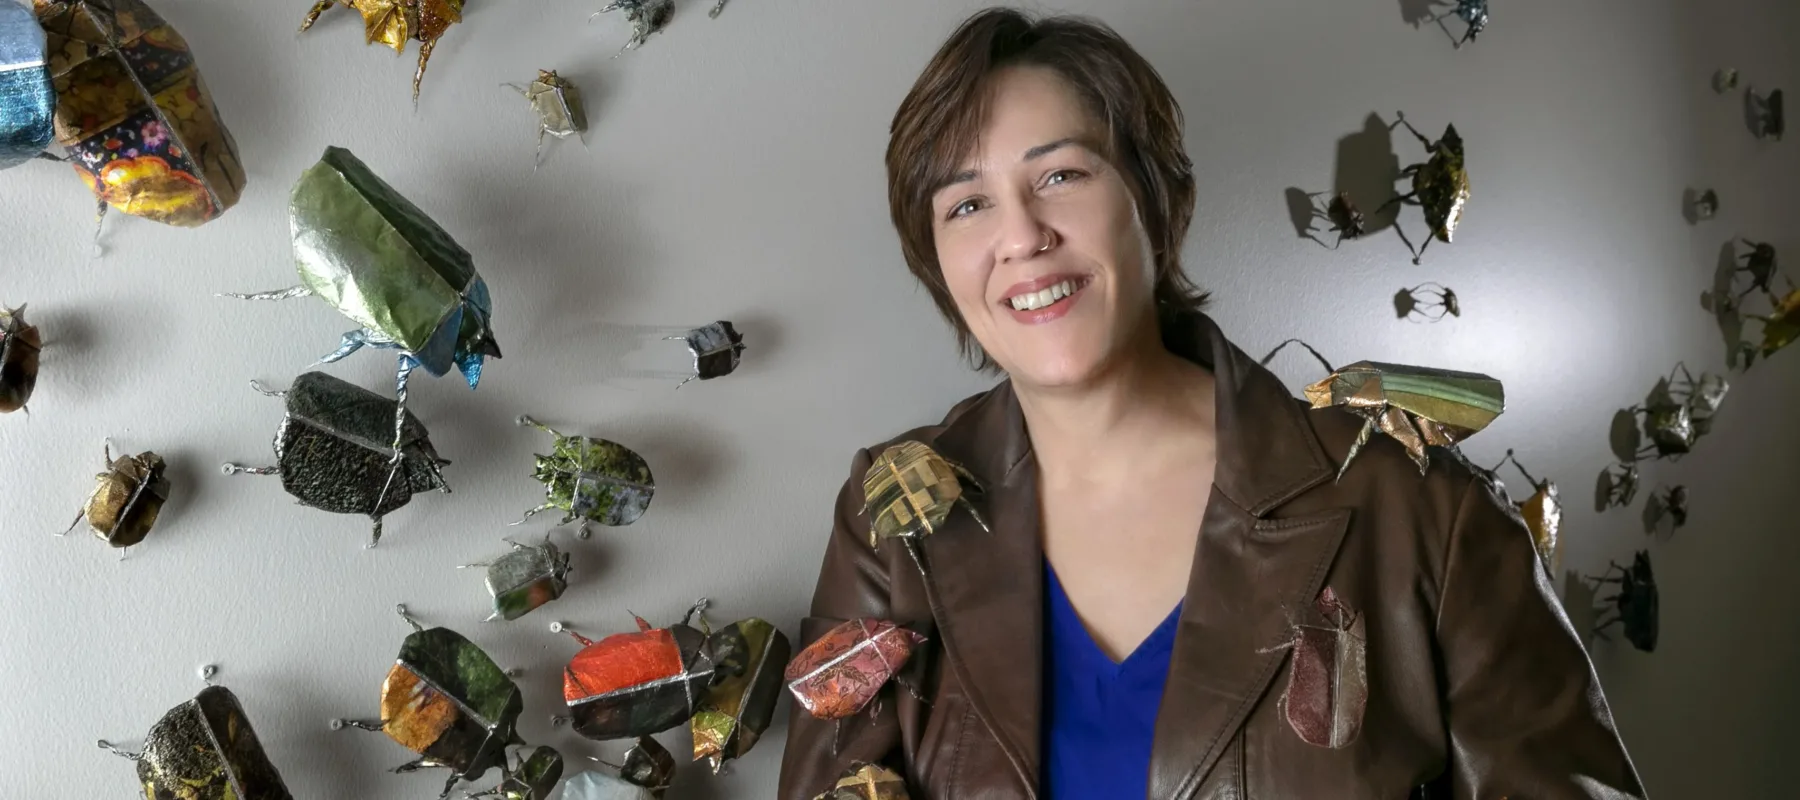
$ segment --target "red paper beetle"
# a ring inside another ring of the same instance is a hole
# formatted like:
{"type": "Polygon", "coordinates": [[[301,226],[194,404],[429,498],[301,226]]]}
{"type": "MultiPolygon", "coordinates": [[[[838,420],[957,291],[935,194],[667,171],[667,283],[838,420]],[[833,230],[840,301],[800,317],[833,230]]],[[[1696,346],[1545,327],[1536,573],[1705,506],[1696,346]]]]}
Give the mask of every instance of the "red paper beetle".
{"type": "MultiPolygon", "coordinates": [[[[575,654],[565,669],[564,692],[576,732],[591,739],[608,740],[648,736],[680,725],[696,713],[695,705],[712,684],[729,676],[733,654],[746,648],[741,636],[732,628],[714,634],[702,619],[703,632],[687,625],[695,614],[701,612],[709,601],[702,599],[688,611],[680,623],[658,630],[634,615],[640,631],[610,635],[597,642],[568,630],[585,648],[575,654]]],[[[551,629],[564,630],[559,622],[551,629]]]]}
{"type": "Polygon", "coordinates": [[[831,720],[842,719],[858,713],[874,699],[882,686],[897,674],[914,647],[925,642],[927,637],[886,620],[867,618],[849,620],[833,628],[798,654],[783,673],[789,690],[806,710],[817,718],[831,720]]]}

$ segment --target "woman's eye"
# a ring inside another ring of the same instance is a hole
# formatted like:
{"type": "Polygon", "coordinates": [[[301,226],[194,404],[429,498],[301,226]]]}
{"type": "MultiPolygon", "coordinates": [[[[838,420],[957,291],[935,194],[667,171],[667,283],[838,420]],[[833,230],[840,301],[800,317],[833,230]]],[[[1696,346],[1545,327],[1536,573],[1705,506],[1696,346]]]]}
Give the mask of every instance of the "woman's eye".
{"type": "Polygon", "coordinates": [[[1077,179],[1081,177],[1081,173],[1075,170],[1065,169],[1056,171],[1047,176],[1044,182],[1046,186],[1050,186],[1068,182],[1077,179]]]}
{"type": "Polygon", "coordinates": [[[951,208],[947,216],[950,218],[957,218],[974,212],[979,209],[979,202],[974,199],[969,199],[961,202],[951,208]]]}

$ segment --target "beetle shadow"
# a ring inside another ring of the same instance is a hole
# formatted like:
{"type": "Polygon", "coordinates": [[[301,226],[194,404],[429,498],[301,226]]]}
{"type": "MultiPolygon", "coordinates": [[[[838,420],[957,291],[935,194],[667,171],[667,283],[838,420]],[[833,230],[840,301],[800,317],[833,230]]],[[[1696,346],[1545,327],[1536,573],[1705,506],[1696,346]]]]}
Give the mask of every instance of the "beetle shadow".
{"type": "Polygon", "coordinates": [[[64,363],[83,363],[96,346],[97,328],[91,324],[85,315],[75,311],[51,307],[40,312],[36,306],[28,306],[24,312],[27,323],[38,328],[42,344],[39,354],[40,365],[58,365],[64,363]]]}
{"type": "Polygon", "coordinates": [[[1285,202],[1298,238],[1308,239],[1324,247],[1331,247],[1316,235],[1322,228],[1315,227],[1315,222],[1322,219],[1313,195],[1298,187],[1287,187],[1284,191],[1285,202]]]}
{"type": "Polygon", "coordinates": [[[1704,192],[1692,188],[1688,188],[1683,191],[1681,215],[1688,225],[1696,225],[1703,220],[1698,211],[1697,205],[1704,192]]]}
{"type": "Polygon", "coordinates": [[[1417,310],[1418,302],[1411,289],[1403,287],[1397,291],[1393,298],[1393,304],[1397,319],[1407,319],[1417,310]]]}
{"type": "MultiPolygon", "coordinates": [[[[218,472],[217,464],[202,461],[203,456],[194,450],[183,448],[161,453],[165,461],[164,474],[170,485],[169,497],[157,515],[155,526],[158,533],[173,530],[173,526],[179,525],[193,507],[198,507],[205,487],[218,472]]],[[[119,442],[114,440],[114,457],[120,454],[118,448],[119,442]]]]}
{"type": "Polygon", "coordinates": [[[1634,463],[1638,458],[1637,453],[1641,446],[1642,438],[1638,426],[1637,415],[1630,409],[1618,409],[1613,417],[1609,430],[1609,446],[1613,454],[1621,463],[1628,464],[1634,463]]]}
{"type": "Polygon", "coordinates": [[[1596,593],[1592,585],[1574,570],[1566,570],[1563,577],[1564,590],[1563,595],[1563,604],[1572,626],[1581,638],[1585,647],[1591,648],[1593,639],[1593,627],[1601,608],[1597,606],[1596,593]]]}
{"type": "Polygon", "coordinates": [[[1763,139],[1766,134],[1764,122],[1764,115],[1768,108],[1766,101],[1756,92],[1754,87],[1747,85],[1744,94],[1744,111],[1746,128],[1756,139],[1763,139]]]}
{"type": "Polygon", "coordinates": [[[629,426],[636,431],[632,448],[642,454],[651,467],[656,483],[656,503],[689,509],[703,502],[717,477],[729,467],[725,453],[717,444],[723,439],[699,416],[672,421],[665,416],[650,424],[629,426]]]}
{"type": "Polygon", "coordinates": [[[1424,23],[1429,22],[1436,13],[1435,9],[1440,3],[1436,0],[1399,0],[1400,9],[1403,22],[1415,28],[1421,27],[1424,23]]]}
{"type": "MultiPolygon", "coordinates": [[[[1664,519],[1668,516],[1668,503],[1658,491],[1651,491],[1640,516],[1645,535],[1657,535],[1664,519]]],[[[1666,539],[1668,536],[1659,536],[1658,538],[1666,539]]]]}
{"type": "Polygon", "coordinates": [[[1333,194],[1347,194],[1355,208],[1363,212],[1364,220],[1364,237],[1394,225],[1399,213],[1400,204],[1386,205],[1395,195],[1395,183],[1400,179],[1401,169],[1399,158],[1394,149],[1392,130],[1378,113],[1372,112],[1365,118],[1362,130],[1341,137],[1337,142],[1333,194]]]}
{"type": "Polygon", "coordinates": [[[1710,289],[1702,292],[1700,298],[1701,307],[1713,314],[1726,349],[1726,363],[1729,368],[1738,368],[1743,344],[1743,322],[1734,288],[1738,262],[1735,242],[1728,240],[1721,246],[1710,289]]]}
{"type": "Polygon", "coordinates": [[[1597,477],[1594,498],[1594,509],[1596,513],[1603,513],[1607,510],[1611,497],[1614,480],[1610,465],[1601,469],[1597,477]]]}

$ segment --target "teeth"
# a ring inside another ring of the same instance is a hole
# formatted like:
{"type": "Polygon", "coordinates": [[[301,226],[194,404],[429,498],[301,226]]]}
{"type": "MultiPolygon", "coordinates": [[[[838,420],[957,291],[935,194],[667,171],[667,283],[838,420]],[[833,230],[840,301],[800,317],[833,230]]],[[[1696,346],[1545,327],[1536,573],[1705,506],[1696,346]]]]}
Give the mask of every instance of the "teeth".
{"type": "Polygon", "coordinates": [[[1075,289],[1075,281],[1071,280],[1066,280],[1037,292],[1023,293],[1010,299],[1010,304],[1014,309],[1022,311],[1036,310],[1048,306],[1061,299],[1072,295],[1075,289]]]}

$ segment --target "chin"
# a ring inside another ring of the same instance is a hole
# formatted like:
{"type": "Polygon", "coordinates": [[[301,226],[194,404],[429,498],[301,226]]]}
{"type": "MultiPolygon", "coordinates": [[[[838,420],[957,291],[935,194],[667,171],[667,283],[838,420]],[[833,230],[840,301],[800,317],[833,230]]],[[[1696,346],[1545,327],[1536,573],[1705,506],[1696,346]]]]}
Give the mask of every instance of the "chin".
{"type": "Polygon", "coordinates": [[[1046,389],[1074,387],[1089,383],[1102,373],[1109,359],[1100,347],[1080,346],[1026,354],[1005,371],[1015,383],[1046,389]]]}

